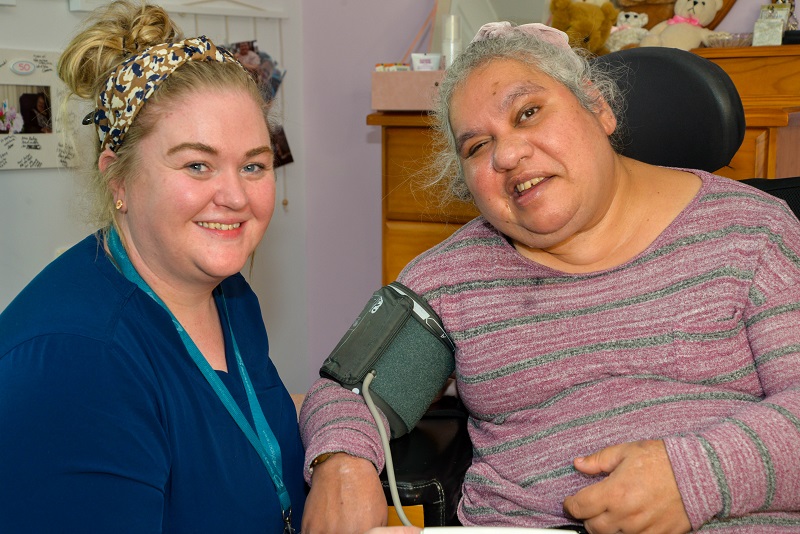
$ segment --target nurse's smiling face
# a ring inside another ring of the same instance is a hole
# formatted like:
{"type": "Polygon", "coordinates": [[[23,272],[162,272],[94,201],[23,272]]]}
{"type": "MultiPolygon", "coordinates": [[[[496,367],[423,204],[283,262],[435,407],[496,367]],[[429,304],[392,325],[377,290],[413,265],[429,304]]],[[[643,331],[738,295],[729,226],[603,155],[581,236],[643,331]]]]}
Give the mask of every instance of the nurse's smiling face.
{"type": "Polygon", "coordinates": [[[515,242],[531,248],[542,249],[562,243],[578,233],[589,229],[601,220],[613,199],[615,186],[613,173],[615,156],[608,139],[616,126],[616,119],[605,104],[595,114],[584,108],[571,91],[548,76],[520,62],[509,59],[498,59],[477,68],[453,94],[450,107],[450,120],[466,183],[482,215],[495,227],[515,242]]]}
{"type": "Polygon", "coordinates": [[[153,130],[139,142],[137,148],[139,167],[131,178],[115,190],[115,198],[123,202],[122,214],[117,218],[127,251],[138,272],[149,282],[157,281],[178,288],[214,284],[241,270],[262,238],[273,213],[275,193],[273,155],[268,128],[259,105],[245,92],[234,90],[208,90],[191,93],[177,106],[159,106],[157,112],[160,118],[153,130]]]}

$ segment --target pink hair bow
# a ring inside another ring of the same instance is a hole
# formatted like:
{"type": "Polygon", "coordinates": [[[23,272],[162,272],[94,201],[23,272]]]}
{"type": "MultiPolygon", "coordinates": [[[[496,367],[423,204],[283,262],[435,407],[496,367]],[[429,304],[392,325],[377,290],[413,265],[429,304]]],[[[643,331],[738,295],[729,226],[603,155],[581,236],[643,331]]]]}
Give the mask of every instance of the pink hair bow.
{"type": "Polygon", "coordinates": [[[702,24],[696,18],[692,17],[685,17],[678,15],[676,15],[666,21],[670,25],[682,23],[687,23],[698,27],[702,27],[702,24]]]}
{"type": "Polygon", "coordinates": [[[518,32],[534,37],[558,47],[563,48],[570,49],[569,40],[567,34],[560,30],[540,23],[532,23],[516,26],[507,21],[484,24],[472,40],[472,42],[499,38],[518,32]]]}

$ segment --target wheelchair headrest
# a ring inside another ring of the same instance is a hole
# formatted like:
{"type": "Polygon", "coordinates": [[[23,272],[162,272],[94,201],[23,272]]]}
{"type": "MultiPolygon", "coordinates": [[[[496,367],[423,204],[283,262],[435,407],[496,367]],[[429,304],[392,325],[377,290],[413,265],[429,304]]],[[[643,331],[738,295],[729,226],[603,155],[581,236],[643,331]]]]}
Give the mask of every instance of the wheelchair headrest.
{"type": "Polygon", "coordinates": [[[729,164],[743,141],[745,130],[744,110],[737,89],[725,71],[713,62],[684,50],[662,47],[640,47],[618,51],[592,59],[612,69],[625,98],[627,106],[622,115],[622,154],[651,164],[675,167],[700,169],[713,172],[729,164]]]}

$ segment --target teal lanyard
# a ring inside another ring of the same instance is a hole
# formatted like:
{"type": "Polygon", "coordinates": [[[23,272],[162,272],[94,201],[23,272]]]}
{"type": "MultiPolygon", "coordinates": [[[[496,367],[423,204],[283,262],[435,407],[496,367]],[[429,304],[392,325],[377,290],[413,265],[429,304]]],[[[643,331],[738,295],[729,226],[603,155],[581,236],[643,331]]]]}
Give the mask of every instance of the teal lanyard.
{"type": "Polygon", "coordinates": [[[167,311],[189,354],[196,365],[259,455],[267,469],[277,492],[281,505],[285,532],[289,533],[293,532],[291,525],[291,504],[289,495],[282,479],[282,467],[280,447],[264,416],[240,354],[233,332],[224,295],[220,287],[222,306],[241,378],[246,392],[256,431],[251,426],[226,387],[185,330],[169,309],[141,277],[132,265],[116,231],[113,227],[109,230],[107,239],[109,249],[123,275],[130,281],[134,283],[167,311]]]}

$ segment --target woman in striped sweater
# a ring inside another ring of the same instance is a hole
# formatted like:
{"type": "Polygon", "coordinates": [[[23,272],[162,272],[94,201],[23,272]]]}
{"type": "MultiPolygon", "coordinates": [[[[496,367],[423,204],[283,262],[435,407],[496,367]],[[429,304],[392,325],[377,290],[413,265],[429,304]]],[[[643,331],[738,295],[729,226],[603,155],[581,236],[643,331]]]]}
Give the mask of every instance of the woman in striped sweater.
{"type": "MultiPolygon", "coordinates": [[[[748,186],[703,172],[655,167],[618,155],[611,141],[617,126],[613,88],[570,49],[563,34],[546,27],[497,24],[482,28],[475,42],[454,62],[440,88],[439,126],[451,149],[442,153],[442,176],[454,175],[450,188],[457,196],[473,200],[482,214],[451,237],[411,262],[400,275],[400,281],[426,298],[456,342],[456,387],[468,410],[475,457],[465,479],[458,517],[466,525],[550,527],[581,524],[591,533],[678,533],[700,530],[735,532],[800,532],[800,276],[800,223],[783,203],[748,186]]],[[[384,463],[374,424],[360,397],[322,378],[311,389],[300,416],[307,466],[325,452],[338,452],[305,474],[312,484],[304,519],[304,532],[359,532],[386,519],[377,473],[384,463]]]]}

